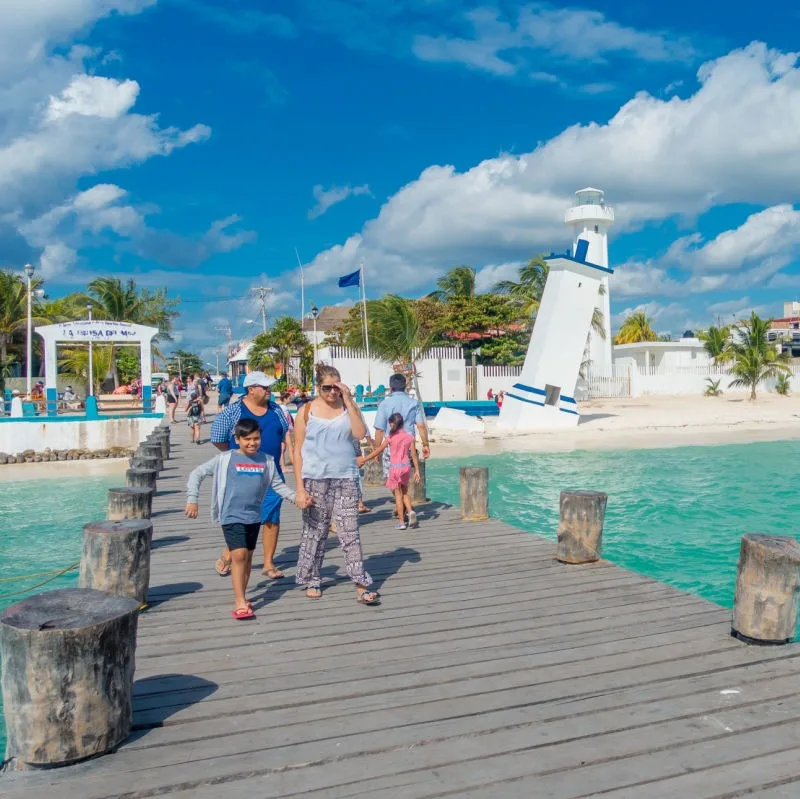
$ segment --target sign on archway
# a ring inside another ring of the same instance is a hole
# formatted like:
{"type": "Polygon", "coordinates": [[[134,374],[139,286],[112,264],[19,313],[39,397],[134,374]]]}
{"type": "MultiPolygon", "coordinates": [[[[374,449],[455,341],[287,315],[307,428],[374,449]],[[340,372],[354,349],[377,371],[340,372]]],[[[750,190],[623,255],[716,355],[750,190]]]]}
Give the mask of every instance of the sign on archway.
{"type": "Polygon", "coordinates": [[[35,331],[44,339],[46,400],[47,416],[57,415],[57,343],[101,343],[131,345],[139,344],[140,352],[142,387],[142,409],[144,413],[152,412],[152,389],[151,382],[152,360],[152,339],[159,333],[158,328],[122,322],[103,320],[83,320],[35,327],[35,331]]]}

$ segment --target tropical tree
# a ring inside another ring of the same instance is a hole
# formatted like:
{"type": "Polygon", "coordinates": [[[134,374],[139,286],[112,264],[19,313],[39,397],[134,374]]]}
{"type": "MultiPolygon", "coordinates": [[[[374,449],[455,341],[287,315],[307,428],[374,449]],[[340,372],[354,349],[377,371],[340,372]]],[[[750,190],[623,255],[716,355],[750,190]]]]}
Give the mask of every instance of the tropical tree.
{"type": "Polygon", "coordinates": [[[549,272],[549,267],[541,255],[529,260],[527,264],[520,269],[518,281],[504,280],[495,285],[493,293],[509,295],[520,304],[525,315],[530,316],[535,315],[539,307],[549,272]]]}
{"type": "Polygon", "coordinates": [[[166,363],[166,369],[171,374],[179,374],[183,380],[183,376],[203,372],[203,362],[199,355],[180,349],[175,349],[168,357],[166,363]]]}
{"type": "MultiPolygon", "coordinates": [[[[76,348],[65,348],[60,351],[60,357],[58,363],[60,371],[75,382],[79,382],[88,386],[89,380],[88,347],[76,348]]],[[[92,345],[92,373],[93,391],[95,395],[101,393],[101,385],[112,370],[114,355],[112,345],[92,345]]]]}
{"type": "Polygon", "coordinates": [[[726,327],[717,327],[711,326],[705,331],[698,331],[698,338],[704,343],[704,347],[706,351],[712,359],[715,365],[720,365],[730,360],[732,356],[732,352],[729,346],[730,342],[730,328],[726,327]]]}
{"type": "Polygon", "coordinates": [[[777,376],[776,385],[776,392],[783,396],[789,396],[791,385],[791,376],[786,373],[782,373],[777,376]]]}
{"type": "Polygon", "coordinates": [[[706,381],[707,386],[704,392],[704,396],[708,396],[715,397],[719,396],[723,393],[720,387],[721,380],[713,380],[712,378],[708,377],[706,381]]]}
{"type": "Polygon", "coordinates": [[[614,340],[614,344],[625,344],[658,341],[658,334],[652,329],[652,320],[646,316],[645,312],[635,312],[624,320],[614,340]]]}
{"type": "Polygon", "coordinates": [[[278,364],[282,367],[282,375],[288,375],[291,359],[298,356],[301,360],[301,372],[303,358],[308,356],[308,351],[313,349],[302,329],[300,322],[291,316],[284,316],[277,319],[269,330],[255,337],[251,347],[248,362],[251,368],[263,370],[272,369],[278,364]]]}
{"type": "MultiPolygon", "coordinates": [[[[171,341],[171,333],[173,321],[178,315],[177,306],[180,300],[168,298],[166,289],[138,289],[134,280],[130,279],[124,283],[118,278],[103,277],[95,279],[88,285],[89,301],[93,306],[93,312],[96,318],[153,326],[158,328],[159,332],[154,341],[171,341]]],[[[116,361],[111,366],[115,386],[119,386],[119,377],[116,361]]],[[[154,347],[154,354],[159,355],[158,349],[154,347]]],[[[112,343],[112,354],[115,347],[112,343]]]]}
{"type": "Polygon", "coordinates": [[[437,281],[437,290],[429,295],[430,298],[445,302],[455,298],[461,298],[472,299],[476,294],[476,270],[468,265],[462,265],[453,268],[437,281]]]}
{"type": "Polygon", "coordinates": [[[764,380],[788,374],[790,370],[788,363],[789,357],[788,353],[779,353],[768,341],[768,331],[772,320],[763,320],[753,311],[749,320],[742,321],[733,329],[733,339],[730,346],[734,365],[730,371],[735,377],[730,386],[749,388],[751,401],[757,399],[757,385],[764,380]]]}
{"type": "MultiPolygon", "coordinates": [[[[15,338],[25,330],[27,323],[27,282],[18,275],[9,271],[0,271],[0,363],[9,363],[9,349],[15,338]]],[[[38,300],[32,303],[32,324],[45,324],[48,320],[42,316],[38,300]]],[[[34,292],[41,284],[41,279],[33,278],[31,287],[34,292]]]]}

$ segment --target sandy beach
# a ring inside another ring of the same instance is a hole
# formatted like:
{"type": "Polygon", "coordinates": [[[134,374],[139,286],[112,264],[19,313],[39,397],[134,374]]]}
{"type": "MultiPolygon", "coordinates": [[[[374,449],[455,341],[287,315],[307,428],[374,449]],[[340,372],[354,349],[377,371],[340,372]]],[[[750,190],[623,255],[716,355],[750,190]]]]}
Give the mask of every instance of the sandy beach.
{"type": "Polygon", "coordinates": [[[581,420],[577,428],[555,432],[539,432],[509,437],[497,428],[497,418],[487,418],[485,438],[469,436],[457,441],[438,440],[432,448],[432,457],[452,457],[469,452],[488,453],[510,451],[569,451],[579,449],[614,449],[653,448],[740,443],[800,439],[800,395],[783,396],[764,393],[753,403],[743,394],[718,397],[670,396],[650,396],[628,399],[605,399],[580,403],[581,420]]]}
{"type": "Polygon", "coordinates": [[[128,458],[114,458],[112,459],[86,460],[9,464],[0,465],[0,482],[49,479],[56,478],[94,477],[117,474],[123,474],[129,467],[128,458]]]}

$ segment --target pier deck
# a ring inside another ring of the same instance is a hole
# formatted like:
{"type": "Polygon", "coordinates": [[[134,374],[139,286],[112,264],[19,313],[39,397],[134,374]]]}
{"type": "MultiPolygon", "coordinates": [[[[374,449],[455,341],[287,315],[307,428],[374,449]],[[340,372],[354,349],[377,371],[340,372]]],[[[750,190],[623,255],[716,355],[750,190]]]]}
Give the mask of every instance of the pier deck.
{"type": "Polygon", "coordinates": [[[190,468],[215,454],[209,444],[194,448],[184,441],[185,427],[174,428],[173,457],[160,477],[153,518],[155,529],[149,610],[140,618],[135,694],[135,733],[117,753],[66,769],[0,776],[0,793],[6,799],[71,799],[323,797],[602,797],[644,799],[800,796],[800,647],[750,648],[730,638],[728,610],[607,563],[569,568],[553,562],[554,544],[496,521],[462,524],[457,509],[432,503],[424,507],[419,530],[395,532],[386,491],[371,488],[367,499],[374,512],[362,517],[365,560],[384,597],[380,608],[357,606],[333,538],[324,571],[327,583],[322,601],[307,600],[292,582],[301,514],[285,506],[278,561],[287,569],[287,580],[254,579],[255,622],[233,621],[229,582],[212,569],[222,537],[208,516],[210,485],[205,483],[199,520],[183,517],[184,488],[190,468]]]}

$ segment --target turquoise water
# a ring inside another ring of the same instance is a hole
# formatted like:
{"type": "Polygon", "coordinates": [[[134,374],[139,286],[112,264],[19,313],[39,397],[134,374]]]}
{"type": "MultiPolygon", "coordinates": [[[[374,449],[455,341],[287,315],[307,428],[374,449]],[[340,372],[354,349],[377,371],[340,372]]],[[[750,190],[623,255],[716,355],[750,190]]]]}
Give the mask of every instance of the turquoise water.
{"type": "MultiPolygon", "coordinates": [[[[741,534],[757,532],[796,536],[800,533],[800,493],[794,473],[800,460],[800,441],[738,445],[647,450],[583,451],[568,453],[512,453],[428,462],[428,494],[432,499],[458,505],[458,468],[463,465],[490,467],[490,514],[526,531],[555,539],[558,520],[559,496],[562,489],[586,489],[606,491],[609,496],[603,536],[602,556],[620,565],[731,608],[741,534]]],[[[490,541],[486,557],[491,557],[490,541]]]]}
{"type": "MultiPolygon", "coordinates": [[[[41,587],[26,592],[47,577],[10,581],[6,578],[61,569],[79,560],[82,546],[82,528],[85,523],[106,518],[107,488],[122,486],[120,474],[100,477],[62,478],[0,482],[0,581],[0,610],[35,593],[56,588],[69,587],[77,583],[77,571],[72,571],[41,587]],[[22,591],[14,596],[8,594],[22,591]]],[[[0,696],[0,761],[5,751],[5,737],[2,710],[2,696],[0,696]]]]}

